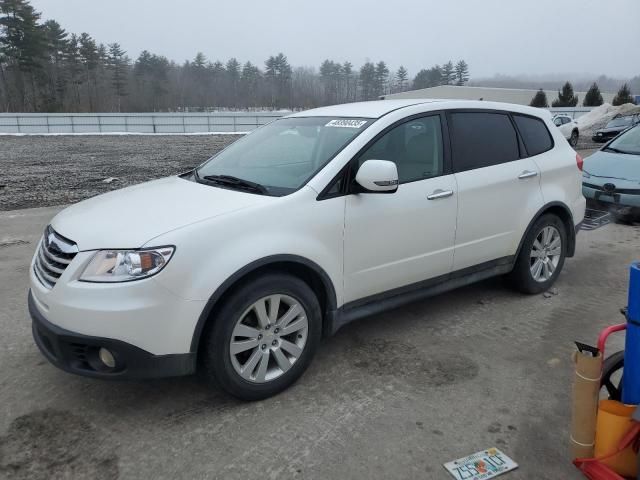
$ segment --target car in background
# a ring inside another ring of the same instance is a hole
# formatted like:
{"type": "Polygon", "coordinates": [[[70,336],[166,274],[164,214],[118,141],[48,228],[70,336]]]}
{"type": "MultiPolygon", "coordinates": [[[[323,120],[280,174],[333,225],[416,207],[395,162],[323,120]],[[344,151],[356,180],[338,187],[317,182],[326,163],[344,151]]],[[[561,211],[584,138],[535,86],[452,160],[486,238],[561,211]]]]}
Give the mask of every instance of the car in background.
{"type": "Polygon", "coordinates": [[[577,145],[579,137],[579,131],[577,122],[570,116],[565,114],[558,114],[553,117],[553,122],[559,129],[572,147],[574,147],[577,145]]]}
{"type": "Polygon", "coordinates": [[[583,193],[590,205],[607,209],[620,219],[625,220],[637,219],[640,215],[640,125],[636,125],[612,140],[600,150],[584,160],[583,175],[583,193]]]}
{"type": "Polygon", "coordinates": [[[640,123],[640,114],[635,114],[633,115],[627,115],[615,117],[607,123],[605,127],[595,131],[592,137],[593,141],[601,143],[606,142],[614,138],[622,132],[631,127],[640,123]]]}

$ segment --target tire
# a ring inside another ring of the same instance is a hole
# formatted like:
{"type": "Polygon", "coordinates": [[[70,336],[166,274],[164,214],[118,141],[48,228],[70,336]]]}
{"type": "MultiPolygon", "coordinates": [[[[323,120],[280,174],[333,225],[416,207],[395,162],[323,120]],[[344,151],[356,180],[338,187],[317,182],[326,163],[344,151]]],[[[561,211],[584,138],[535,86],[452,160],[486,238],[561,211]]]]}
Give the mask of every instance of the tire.
{"type": "Polygon", "coordinates": [[[604,360],[603,364],[601,382],[601,389],[605,389],[609,399],[619,401],[622,399],[622,376],[618,379],[614,379],[613,375],[624,368],[624,351],[619,351],[611,355],[604,360]]]}
{"type": "Polygon", "coordinates": [[[567,248],[567,235],[564,223],[554,214],[545,214],[538,219],[526,234],[513,270],[510,275],[513,286],[518,290],[527,294],[536,294],[548,290],[556,280],[564,264],[567,248]],[[556,231],[560,241],[559,249],[542,246],[542,251],[537,247],[542,244],[538,239],[546,228],[551,232],[556,231]],[[532,269],[537,259],[544,263],[545,258],[549,260],[542,268],[540,275],[536,278],[532,269]],[[533,257],[535,243],[535,252],[542,252],[539,258],[533,257]],[[558,250],[557,261],[555,255],[550,254],[558,250]],[[553,267],[550,274],[550,267],[553,267]]]}
{"type": "Polygon", "coordinates": [[[569,144],[573,147],[577,146],[579,138],[579,134],[578,130],[573,130],[570,137],[569,142],[569,144]]]}
{"type": "Polygon", "coordinates": [[[283,391],[297,380],[308,367],[317,349],[321,336],[321,309],[316,296],[309,286],[300,279],[284,274],[273,273],[260,276],[239,286],[224,303],[209,328],[205,332],[202,368],[206,377],[215,381],[224,391],[240,399],[250,401],[264,399],[283,391]],[[285,330],[302,326],[306,317],[306,326],[283,336],[285,330]],[[235,350],[244,349],[248,344],[253,345],[238,353],[231,354],[231,342],[235,350]],[[295,313],[302,309],[301,313],[287,317],[285,313],[295,313]],[[272,307],[277,311],[271,315],[272,307]],[[293,305],[298,305],[299,309],[294,309],[293,305]],[[281,330],[277,325],[285,325],[281,330]]]}

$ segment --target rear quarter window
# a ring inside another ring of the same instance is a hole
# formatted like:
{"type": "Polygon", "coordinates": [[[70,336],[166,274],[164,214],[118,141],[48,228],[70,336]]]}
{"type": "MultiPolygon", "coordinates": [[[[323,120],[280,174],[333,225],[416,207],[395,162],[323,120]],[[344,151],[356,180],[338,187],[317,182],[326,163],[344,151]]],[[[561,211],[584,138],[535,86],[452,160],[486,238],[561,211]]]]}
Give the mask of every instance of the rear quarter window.
{"type": "Polygon", "coordinates": [[[513,117],[520,133],[526,149],[529,156],[534,156],[545,152],[549,150],[553,147],[553,140],[546,126],[542,120],[538,118],[514,114],[513,117]]]}
{"type": "Polygon", "coordinates": [[[504,113],[480,112],[453,112],[448,115],[454,171],[459,172],[515,161],[520,158],[517,134],[508,115],[504,113]]]}

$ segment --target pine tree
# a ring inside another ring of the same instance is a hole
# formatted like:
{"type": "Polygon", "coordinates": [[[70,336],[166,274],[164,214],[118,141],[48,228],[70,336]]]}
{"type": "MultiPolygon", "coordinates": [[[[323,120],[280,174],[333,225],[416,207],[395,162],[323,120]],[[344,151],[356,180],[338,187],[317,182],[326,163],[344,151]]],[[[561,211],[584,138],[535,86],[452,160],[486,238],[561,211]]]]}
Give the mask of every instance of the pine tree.
{"type": "Polygon", "coordinates": [[[402,92],[406,90],[408,82],[408,72],[404,66],[400,66],[395,74],[395,83],[394,90],[397,92],[402,92]]]}
{"type": "Polygon", "coordinates": [[[626,82],[619,90],[613,100],[612,105],[617,106],[622,105],[628,103],[634,103],[634,100],[632,96],[629,88],[626,82]]]}
{"type": "Polygon", "coordinates": [[[371,100],[375,99],[376,67],[372,62],[367,62],[361,67],[359,76],[360,88],[360,96],[362,100],[371,100]]]}
{"type": "Polygon", "coordinates": [[[539,89],[532,99],[529,105],[533,107],[543,108],[547,108],[549,107],[546,94],[544,90],[543,89],[539,89]]]}
{"type": "Polygon", "coordinates": [[[451,60],[442,66],[441,73],[441,85],[450,85],[454,83],[455,77],[455,69],[451,60]]]}
{"type": "Polygon", "coordinates": [[[578,97],[574,95],[573,87],[570,82],[567,81],[562,87],[561,91],[558,91],[558,98],[552,102],[552,107],[575,107],[579,101],[578,97]]]}
{"type": "Polygon", "coordinates": [[[583,106],[587,107],[591,107],[598,106],[603,104],[603,98],[599,89],[598,85],[594,82],[587,92],[583,102],[583,106]]]}
{"type": "Polygon", "coordinates": [[[423,69],[418,72],[413,81],[412,88],[415,89],[431,88],[442,84],[442,71],[440,66],[436,65],[428,69],[423,69]]]}
{"type": "Polygon", "coordinates": [[[456,85],[461,86],[465,84],[469,79],[469,73],[468,64],[464,60],[460,60],[455,66],[455,73],[456,85]]]}
{"type": "Polygon", "coordinates": [[[384,61],[380,61],[376,64],[375,71],[374,96],[375,99],[386,93],[388,83],[389,73],[389,69],[384,61]]]}
{"type": "Polygon", "coordinates": [[[111,71],[111,85],[116,98],[116,104],[117,112],[121,111],[122,98],[128,95],[127,88],[127,79],[128,59],[125,52],[118,43],[113,43],[108,45],[109,51],[109,67],[111,71]]]}

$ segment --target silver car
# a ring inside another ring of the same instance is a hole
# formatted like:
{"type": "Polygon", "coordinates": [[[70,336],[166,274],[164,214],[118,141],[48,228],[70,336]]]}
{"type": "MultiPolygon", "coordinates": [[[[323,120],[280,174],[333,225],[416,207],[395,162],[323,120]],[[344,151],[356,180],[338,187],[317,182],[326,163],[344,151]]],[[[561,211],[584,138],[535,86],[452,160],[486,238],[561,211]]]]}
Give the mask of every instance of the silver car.
{"type": "Polygon", "coordinates": [[[597,152],[584,160],[583,179],[583,194],[592,206],[604,208],[621,217],[640,217],[640,124],[620,134],[597,152]]]}

